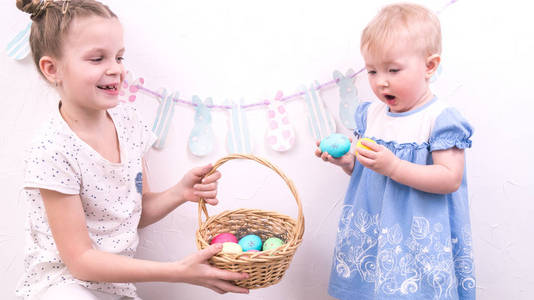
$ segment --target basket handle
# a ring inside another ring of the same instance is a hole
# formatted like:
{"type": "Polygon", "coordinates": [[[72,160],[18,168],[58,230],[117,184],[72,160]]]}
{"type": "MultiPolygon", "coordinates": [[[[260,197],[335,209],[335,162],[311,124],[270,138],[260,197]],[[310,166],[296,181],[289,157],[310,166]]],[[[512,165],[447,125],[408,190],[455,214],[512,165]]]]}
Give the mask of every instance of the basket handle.
{"type": "MultiPolygon", "coordinates": [[[[299,239],[302,238],[304,230],[304,219],[303,214],[302,205],[295,187],[292,181],[288,178],[285,175],[281,170],[271,163],[266,160],[262,158],[257,157],[253,155],[245,154],[230,154],[220,159],[214,164],[212,169],[205,175],[205,177],[210,175],[214,173],[217,169],[219,167],[226,162],[235,159],[247,159],[255,161],[268,167],[275,171],[286,183],[294,197],[297,204],[298,210],[297,225],[296,223],[294,235],[299,239]]],[[[200,227],[202,224],[202,213],[204,213],[207,221],[209,217],[207,210],[206,205],[205,199],[201,197],[199,201],[198,216],[198,220],[200,227]]]]}

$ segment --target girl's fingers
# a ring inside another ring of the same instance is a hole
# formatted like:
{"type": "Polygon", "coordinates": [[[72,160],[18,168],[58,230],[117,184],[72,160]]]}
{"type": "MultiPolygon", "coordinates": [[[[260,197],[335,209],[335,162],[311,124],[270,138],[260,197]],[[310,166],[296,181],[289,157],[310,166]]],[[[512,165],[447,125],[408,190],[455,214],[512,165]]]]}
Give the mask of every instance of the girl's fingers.
{"type": "Polygon", "coordinates": [[[216,190],[218,185],[217,182],[211,182],[213,183],[203,184],[196,184],[192,187],[197,191],[209,191],[216,190]]]}
{"type": "MultiPolygon", "coordinates": [[[[215,171],[214,173],[209,175],[209,176],[204,177],[201,181],[203,184],[207,184],[215,182],[219,179],[221,178],[221,173],[219,171],[215,171]]],[[[211,168],[210,169],[211,171],[211,168]]]]}
{"type": "Polygon", "coordinates": [[[225,291],[235,293],[248,294],[249,292],[249,290],[244,288],[239,287],[229,282],[222,280],[218,280],[215,286],[219,289],[225,291]]]}

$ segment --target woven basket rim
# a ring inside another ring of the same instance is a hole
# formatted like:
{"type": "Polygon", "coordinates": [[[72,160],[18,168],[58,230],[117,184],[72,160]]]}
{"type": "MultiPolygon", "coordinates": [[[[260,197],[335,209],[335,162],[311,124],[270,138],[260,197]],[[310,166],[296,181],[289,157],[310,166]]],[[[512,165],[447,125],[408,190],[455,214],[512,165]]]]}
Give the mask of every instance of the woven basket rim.
{"type": "MultiPolygon", "coordinates": [[[[230,154],[220,159],[214,164],[212,168],[205,176],[208,176],[212,174],[222,165],[230,160],[241,159],[246,159],[255,161],[263,165],[268,167],[277,173],[287,184],[297,204],[298,214],[296,221],[296,225],[292,236],[301,241],[304,231],[304,219],[302,205],[299,197],[293,182],[276,166],[265,159],[249,154],[230,154]]],[[[204,226],[202,225],[210,219],[207,209],[205,200],[201,197],[198,206],[198,216],[199,230],[204,226]],[[202,221],[202,214],[206,216],[206,221],[202,221]]],[[[255,209],[240,208],[243,210],[253,210],[255,209]]],[[[227,211],[225,211],[215,216],[216,217],[227,211]]],[[[241,210],[240,209],[230,210],[233,211],[241,210]]],[[[283,217],[287,215],[279,214],[283,217]]],[[[257,210],[266,212],[265,210],[257,210]]]]}

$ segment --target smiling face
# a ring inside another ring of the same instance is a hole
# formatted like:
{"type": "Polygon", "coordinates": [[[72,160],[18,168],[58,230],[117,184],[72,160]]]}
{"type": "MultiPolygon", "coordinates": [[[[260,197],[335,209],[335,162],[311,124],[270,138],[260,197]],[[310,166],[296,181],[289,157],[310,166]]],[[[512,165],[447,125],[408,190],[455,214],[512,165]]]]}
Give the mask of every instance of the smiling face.
{"type": "Polygon", "coordinates": [[[59,90],[63,102],[67,102],[72,105],[84,110],[104,110],[118,105],[118,94],[124,78],[125,72],[122,62],[124,53],[123,30],[121,25],[117,18],[107,18],[96,16],[78,18],[73,21],[64,41],[63,54],[58,63],[58,78],[61,83],[59,90]]]}
{"type": "Polygon", "coordinates": [[[368,73],[369,82],[372,89],[376,96],[389,107],[391,112],[397,113],[409,111],[421,106],[432,99],[433,95],[429,88],[429,80],[432,74],[439,63],[439,56],[434,56],[426,57],[415,44],[409,39],[398,37],[396,40],[388,42],[385,48],[380,51],[376,51],[372,52],[366,49],[362,51],[368,73]]]}

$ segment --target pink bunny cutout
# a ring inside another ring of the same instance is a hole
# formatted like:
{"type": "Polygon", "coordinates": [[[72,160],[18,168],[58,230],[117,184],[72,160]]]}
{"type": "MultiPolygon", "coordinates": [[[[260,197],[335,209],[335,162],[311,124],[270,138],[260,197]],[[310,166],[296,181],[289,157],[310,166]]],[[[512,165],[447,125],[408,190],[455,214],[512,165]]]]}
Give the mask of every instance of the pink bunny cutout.
{"type": "Polygon", "coordinates": [[[130,71],[126,71],[125,79],[119,92],[119,100],[122,102],[134,102],[136,99],[136,93],[137,93],[139,89],[144,83],[144,79],[142,78],[137,78],[134,82],[132,73],[130,71]]]}
{"type": "Polygon", "coordinates": [[[295,131],[289,120],[288,114],[283,102],[281,101],[282,97],[282,93],[280,90],[276,95],[274,100],[269,103],[267,110],[267,125],[266,142],[272,150],[283,152],[291,149],[295,141],[295,131]]]}

